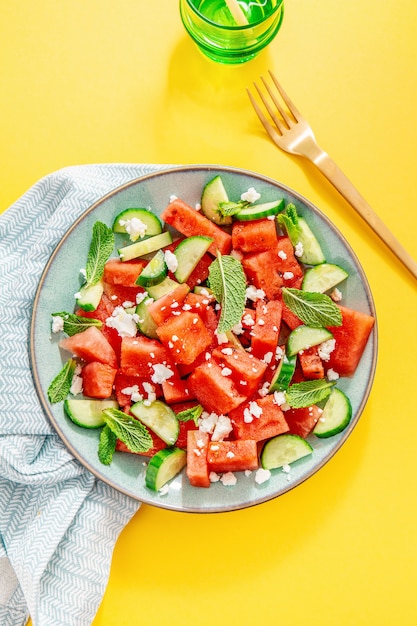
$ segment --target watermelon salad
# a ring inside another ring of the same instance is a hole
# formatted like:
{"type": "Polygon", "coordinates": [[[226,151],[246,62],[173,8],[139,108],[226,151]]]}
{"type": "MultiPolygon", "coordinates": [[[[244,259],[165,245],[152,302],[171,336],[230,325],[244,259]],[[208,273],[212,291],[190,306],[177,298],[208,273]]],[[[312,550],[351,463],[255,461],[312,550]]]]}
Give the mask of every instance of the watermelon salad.
{"type": "Polygon", "coordinates": [[[146,462],[145,482],[148,490],[165,493],[171,479],[182,471],[192,487],[209,488],[214,481],[232,487],[242,471],[259,483],[269,480],[276,470],[289,474],[292,464],[314,454],[315,439],[334,436],[346,429],[352,417],[351,401],[338,385],[341,378],[354,376],[375,322],[372,316],[343,305],[343,288],[349,278],[346,269],[326,258],[315,234],[295,206],[281,198],[264,203],[255,189],[243,190],[240,198],[230,198],[220,176],[215,176],[202,188],[201,201],[195,208],[181,198],[171,197],[159,219],[150,208],[127,208],[114,217],[113,225],[95,222],[81,289],[76,293],[73,311],[52,311],[52,332],[57,333],[64,366],[48,387],[50,403],[63,402],[65,417],[82,428],[99,429],[98,453],[101,463],[110,465],[115,454],[138,454],[138,463],[146,462]]]}

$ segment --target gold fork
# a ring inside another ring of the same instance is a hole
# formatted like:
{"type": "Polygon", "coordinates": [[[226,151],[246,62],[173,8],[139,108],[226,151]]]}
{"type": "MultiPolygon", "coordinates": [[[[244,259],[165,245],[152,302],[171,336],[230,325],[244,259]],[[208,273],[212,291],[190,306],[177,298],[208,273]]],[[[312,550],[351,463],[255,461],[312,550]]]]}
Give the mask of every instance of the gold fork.
{"type": "Polygon", "coordinates": [[[272,72],[269,73],[273,82],[272,86],[262,76],[261,79],[268,95],[264,94],[260,87],[254,82],[255,88],[274,125],[270,123],[256,100],[248,88],[247,92],[253,107],[266,131],[274,143],[283,150],[289,153],[305,157],[311,161],[333,185],[412,274],[417,279],[417,263],[404,248],[337,165],[318,145],[311,127],[288,96],[272,72]],[[283,106],[282,99],[288,110],[283,106]],[[280,94],[281,100],[276,92],[280,94]]]}

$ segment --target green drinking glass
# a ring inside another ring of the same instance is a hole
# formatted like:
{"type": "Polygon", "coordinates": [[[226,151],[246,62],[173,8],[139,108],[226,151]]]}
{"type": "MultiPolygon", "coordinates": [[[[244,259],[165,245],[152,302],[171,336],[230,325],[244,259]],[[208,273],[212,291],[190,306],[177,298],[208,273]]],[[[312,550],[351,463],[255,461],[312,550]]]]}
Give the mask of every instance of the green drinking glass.
{"type": "Polygon", "coordinates": [[[273,40],[281,26],[284,13],[284,5],[283,0],[180,0],[180,15],[185,28],[199,48],[206,56],[215,61],[227,64],[234,64],[243,63],[253,58],[273,40]]]}

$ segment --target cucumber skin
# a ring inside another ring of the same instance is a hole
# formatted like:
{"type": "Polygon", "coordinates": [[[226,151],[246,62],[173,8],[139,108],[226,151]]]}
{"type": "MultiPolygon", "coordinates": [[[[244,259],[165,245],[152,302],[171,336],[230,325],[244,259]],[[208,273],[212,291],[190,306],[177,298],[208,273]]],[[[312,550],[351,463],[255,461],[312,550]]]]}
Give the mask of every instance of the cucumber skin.
{"type": "Polygon", "coordinates": [[[153,236],[162,233],[162,224],[159,218],[151,211],[145,208],[130,208],[124,210],[118,214],[114,220],[112,227],[113,232],[120,233],[126,233],[126,229],[119,224],[119,219],[131,219],[134,217],[138,217],[148,226],[145,237],[153,236]],[[147,219],[142,219],[146,217],[147,219]]]}
{"type": "Polygon", "coordinates": [[[159,491],[166,483],[177,475],[186,465],[186,451],[176,447],[170,447],[161,450],[152,457],[147,466],[145,477],[145,483],[148,488],[154,491],[159,491]],[[172,471],[167,474],[167,460],[176,461],[176,463],[170,463],[168,468],[172,471]]]}
{"type": "Polygon", "coordinates": [[[136,280],[136,284],[145,288],[154,286],[161,283],[166,277],[168,273],[168,268],[165,262],[164,257],[164,253],[160,249],[142,271],[136,280]],[[159,271],[155,271],[154,267],[151,267],[151,262],[155,265],[159,266],[159,271]]]}
{"type": "Polygon", "coordinates": [[[89,285],[86,283],[80,287],[80,296],[76,300],[76,305],[82,309],[87,312],[95,311],[97,308],[104,291],[104,287],[101,281],[93,285],[89,285]]]}
{"type": "Polygon", "coordinates": [[[228,216],[223,216],[218,209],[219,202],[227,202],[229,199],[220,175],[217,175],[204,186],[201,198],[201,209],[203,214],[214,223],[220,226],[232,224],[232,218],[228,216]]]}
{"type": "Polygon", "coordinates": [[[335,398],[339,397],[345,404],[346,412],[345,416],[343,420],[339,422],[339,424],[328,430],[323,430],[322,429],[320,433],[320,428],[325,428],[325,426],[319,421],[313,430],[313,434],[319,438],[328,438],[340,433],[347,427],[351,420],[352,416],[352,407],[351,403],[349,399],[344,392],[337,388],[334,388],[324,408],[322,416],[325,415],[325,410],[326,406],[332,397],[335,398]]]}
{"type": "MultiPolygon", "coordinates": [[[[116,401],[106,400],[101,401],[99,400],[90,400],[86,398],[82,399],[66,399],[64,402],[64,412],[70,420],[78,426],[89,429],[96,429],[104,426],[105,420],[101,416],[101,411],[96,417],[92,415],[92,421],[87,425],[86,421],[79,420],[75,414],[74,409],[77,405],[75,403],[87,403],[92,402],[98,406],[102,405],[105,408],[118,408],[118,405],[116,401]]],[[[80,404],[78,406],[81,408],[80,404]]]]}
{"type": "Polygon", "coordinates": [[[294,356],[299,352],[304,349],[306,349],[315,345],[319,345],[325,341],[334,338],[331,332],[325,328],[313,328],[305,325],[301,325],[294,329],[290,334],[288,338],[287,345],[287,353],[288,357],[294,356]],[[305,345],[301,344],[301,346],[296,349],[297,345],[297,340],[299,340],[299,335],[306,334],[311,330],[311,334],[314,334],[313,331],[321,332],[322,334],[320,340],[314,341],[309,343],[305,345]],[[303,329],[309,329],[306,331],[303,329]]]}
{"type": "Polygon", "coordinates": [[[118,253],[122,262],[134,259],[156,251],[172,243],[172,236],[170,231],[164,231],[159,234],[118,249],[118,253]]]}
{"type": "Polygon", "coordinates": [[[234,215],[233,218],[236,221],[253,221],[264,218],[269,216],[276,215],[282,211],[285,206],[285,202],[283,198],[279,200],[270,202],[257,205],[251,205],[250,207],[243,209],[239,212],[234,215]]]}
{"type": "Polygon", "coordinates": [[[185,239],[177,246],[175,253],[178,263],[178,267],[174,274],[176,279],[180,284],[185,283],[198,263],[207,251],[210,246],[213,242],[212,238],[204,236],[193,236],[185,239]],[[195,262],[188,267],[187,266],[190,256],[189,249],[195,246],[200,247],[201,244],[201,248],[195,262]]]}
{"type": "Polygon", "coordinates": [[[131,413],[156,434],[169,446],[173,446],[178,437],[179,431],[179,422],[174,411],[169,406],[160,400],[156,400],[149,406],[145,405],[143,401],[139,401],[132,405],[130,409],[131,413]],[[170,419],[172,427],[172,433],[167,434],[167,429],[163,427],[166,423],[170,419]],[[154,411],[158,409],[159,406],[161,414],[164,413],[163,417],[155,415],[154,411]]]}
{"type": "Polygon", "coordinates": [[[305,250],[299,259],[302,263],[315,266],[325,262],[325,258],[320,245],[317,239],[304,218],[300,217],[298,223],[301,232],[298,241],[292,241],[294,247],[300,240],[303,244],[305,250]]]}
{"type": "Polygon", "coordinates": [[[325,262],[310,268],[306,270],[303,280],[301,288],[306,291],[324,293],[339,284],[348,277],[348,273],[341,267],[335,264],[325,262]],[[324,278],[328,280],[327,284],[323,284],[321,277],[322,272],[324,274],[324,278]],[[320,286],[317,285],[321,282],[320,286]],[[334,278],[328,278],[332,276],[334,278]]]}

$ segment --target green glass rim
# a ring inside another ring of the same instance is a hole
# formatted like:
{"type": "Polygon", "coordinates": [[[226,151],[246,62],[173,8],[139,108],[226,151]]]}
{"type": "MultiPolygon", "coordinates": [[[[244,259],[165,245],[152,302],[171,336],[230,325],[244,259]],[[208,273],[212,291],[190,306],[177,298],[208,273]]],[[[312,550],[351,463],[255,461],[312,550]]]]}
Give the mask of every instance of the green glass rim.
{"type": "Polygon", "coordinates": [[[195,7],[191,0],[183,0],[193,12],[200,18],[208,24],[217,28],[222,29],[226,31],[233,31],[238,30],[240,31],[253,29],[253,28],[274,16],[278,11],[282,9],[284,4],[284,0],[277,0],[277,4],[268,15],[261,20],[247,24],[243,25],[224,25],[209,19],[209,18],[199,11],[199,9],[195,7]]]}

